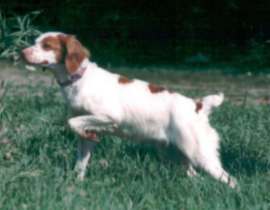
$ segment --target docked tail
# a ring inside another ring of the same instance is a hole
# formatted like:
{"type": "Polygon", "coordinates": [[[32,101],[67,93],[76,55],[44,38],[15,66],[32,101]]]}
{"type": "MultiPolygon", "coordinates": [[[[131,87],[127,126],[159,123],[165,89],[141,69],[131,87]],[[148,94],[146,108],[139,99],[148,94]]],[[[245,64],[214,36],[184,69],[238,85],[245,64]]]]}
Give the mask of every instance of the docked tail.
{"type": "Polygon", "coordinates": [[[200,101],[196,102],[196,112],[199,113],[204,113],[207,117],[210,113],[211,114],[213,108],[221,105],[224,99],[224,94],[222,93],[218,93],[220,94],[205,96],[207,97],[202,98],[200,101]]]}

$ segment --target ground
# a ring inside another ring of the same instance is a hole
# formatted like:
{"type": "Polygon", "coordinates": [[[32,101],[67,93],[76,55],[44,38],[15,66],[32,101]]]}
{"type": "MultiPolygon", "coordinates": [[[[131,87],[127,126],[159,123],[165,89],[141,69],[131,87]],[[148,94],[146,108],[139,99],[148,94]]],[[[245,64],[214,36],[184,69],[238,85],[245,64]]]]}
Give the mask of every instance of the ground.
{"type": "MultiPolygon", "coordinates": [[[[144,68],[128,67],[108,67],[108,69],[114,72],[126,75],[127,77],[137,78],[166,86],[170,89],[175,90],[181,93],[186,93],[197,96],[201,96],[218,92],[224,92],[226,99],[234,103],[241,104],[241,103],[250,104],[270,103],[270,73],[266,74],[252,75],[251,73],[239,74],[229,74],[225,72],[228,67],[211,67],[207,68],[191,67],[194,73],[190,73],[190,67],[157,67],[149,66],[144,68]]],[[[14,65],[7,61],[0,61],[1,68],[0,73],[0,81],[12,81],[12,83],[25,85],[30,83],[33,84],[38,84],[42,83],[49,86],[54,85],[55,83],[53,76],[47,72],[43,72],[38,69],[32,70],[27,70],[23,64],[14,65]]]]}
{"type": "Polygon", "coordinates": [[[221,139],[221,158],[225,168],[236,177],[239,183],[239,190],[233,190],[214,180],[206,174],[199,172],[199,177],[190,178],[186,176],[173,148],[164,148],[164,154],[151,145],[134,144],[130,141],[123,141],[116,137],[103,137],[100,143],[97,147],[84,182],[75,181],[73,170],[75,160],[77,136],[71,132],[66,123],[69,113],[63,99],[59,95],[59,90],[52,76],[47,72],[26,70],[22,64],[16,66],[3,60],[0,64],[0,81],[6,81],[0,87],[0,209],[58,209],[113,209],[117,210],[140,209],[223,210],[253,210],[270,209],[269,189],[270,185],[270,137],[270,109],[269,102],[270,76],[266,74],[261,75],[241,74],[235,75],[229,74],[219,68],[181,67],[159,67],[149,66],[145,68],[130,67],[108,68],[115,72],[118,72],[131,78],[137,77],[162,85],[190,96],[199,97],[210,93],[222,91],[226,96],[226,102],[212,114],[211,123],[219,132],[221,139]]]}

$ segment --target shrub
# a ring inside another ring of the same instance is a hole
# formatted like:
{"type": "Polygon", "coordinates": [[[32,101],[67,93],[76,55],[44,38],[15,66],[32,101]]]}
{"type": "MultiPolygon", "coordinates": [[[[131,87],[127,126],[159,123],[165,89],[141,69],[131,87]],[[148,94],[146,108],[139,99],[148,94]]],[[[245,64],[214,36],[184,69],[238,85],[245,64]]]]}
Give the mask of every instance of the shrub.
{"type": "Polygon", "coordinates": [[[11,17],[6,17],[5,14],[4,14],[0,12],[0,58],[6,58],[11,59],[16,62],[18,60],[20,51],[22,48],[28,46],[33,36],[38,36],[41,32],[33,25],[33,21],[40,13],[39,11],[35,11],[22,16],[17,16],[15,15],[11,17]]]}

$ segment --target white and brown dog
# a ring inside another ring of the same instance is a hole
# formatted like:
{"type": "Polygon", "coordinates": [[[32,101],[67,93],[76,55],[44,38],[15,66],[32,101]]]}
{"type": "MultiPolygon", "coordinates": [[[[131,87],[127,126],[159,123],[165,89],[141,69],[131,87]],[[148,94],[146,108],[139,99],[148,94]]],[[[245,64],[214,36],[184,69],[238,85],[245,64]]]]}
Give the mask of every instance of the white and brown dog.
{"type": "Polygon", "coordinates": [[[131,79],[108,71],[98,66],[89,60],[89,53],[74,36],[56,32],[50,32],[44,34],[37,38],[34,45],[23,50],[22,53],[26,61],[31,64],[45,65],[52,70],[56,77],[57,81],[62,88],[62,92],[76,115],[68,121],[70,128],[82,137],[78,145],[78,154],[76,168],[79,178],[83,179],[85,175],[87,164],[92,154],[94,145],[98,142],[100,134],[122,135],[140,140],[158,142],[175,145],[184,155],[188,159],[187,170],[187,174],[191,176],[196,175],[195,167],[198,167],[204,170],[216,179],[228,184],[231,187],[236,187],[236,180],[228,174],[223,168],[219,158],[219,137],[215,129],[210,125],[208,117],[211,112],[213,107],[219,106],[223,100],[223,94],[206,96],[197,102],[178,93],[172,92],[162,87],[139,80],[135,79],[131,79]]]}

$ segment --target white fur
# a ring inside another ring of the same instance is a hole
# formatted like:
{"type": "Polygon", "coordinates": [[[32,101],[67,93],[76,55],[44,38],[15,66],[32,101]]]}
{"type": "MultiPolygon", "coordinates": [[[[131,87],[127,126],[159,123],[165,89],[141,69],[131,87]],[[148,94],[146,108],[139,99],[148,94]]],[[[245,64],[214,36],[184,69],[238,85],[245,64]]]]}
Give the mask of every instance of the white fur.
{"type": "Polygon", "coordinates": [[[56,57],[53,51],[51,50],[43,50],[42,45],[42,40],[47,37],[49,36],[51,37],[55,37],[63,33],[55,32],[51,32],[42,35],[36,39],[35,44],[35,45],[29,48],[24,49],[24,51],[26,51],[28,56],[27,58],[29,63],[38,64],[47,63],[51,64],[55,64],[57,61],[56,57]]]}
{"type": "MultiPolygon", "coordinates": [[[[187,168],[188,175],[192,176],[196,175],[195,167],[200,167],[215,178],[226,183],[231,187],[235,187],[236,182],[222,167],[219,157],[219,137],[216,131],[209,123],[208,116],[211,112],[213,107],[219,106],[223,100],[223,94],[207,96],[201,100],[202,108],[197,114],[196,109],[196,102],[192,99],[177,93],[172,93],[168,91],[164,91],[157,93],[151,93],[148,87],[148,83],[140,80],[134,80],[130,83],[124,84],[119,83],[119,75],[109,72],[86,59],[82,63],[80,68],[87,68],[83,77],[71,85],[63,88],[63,92],[69,104],[76,113],[84,113],[69,119],[69,124],[72,129],[82,136],[88,131],[94,131],[99,135],[100,133],[122,135],[129,137],[133,140],[162,142],[166,144],[173,144],[185,155],[188,161],[187,168]]],[[[83,179],[86,169],[87,163],[90,158],[94,143],[90,141],[81,140],[78,149],[78,160],[75,168],[79,171],[79,178],[83,179]]],[[[44,38],[58,33],[46,33],[37,39],[36,44],[32,47],[34,51],[32,58],[33,63],[41,58],[48,60],[51,63],[55,63],[51,55],[41,49],[38,43],[44,38]]],[[[54,73],[59,81],[66,72],[64,65],[57,65],[53,67],[53,72],[60,72],[62,73],[54,73]]]]}

